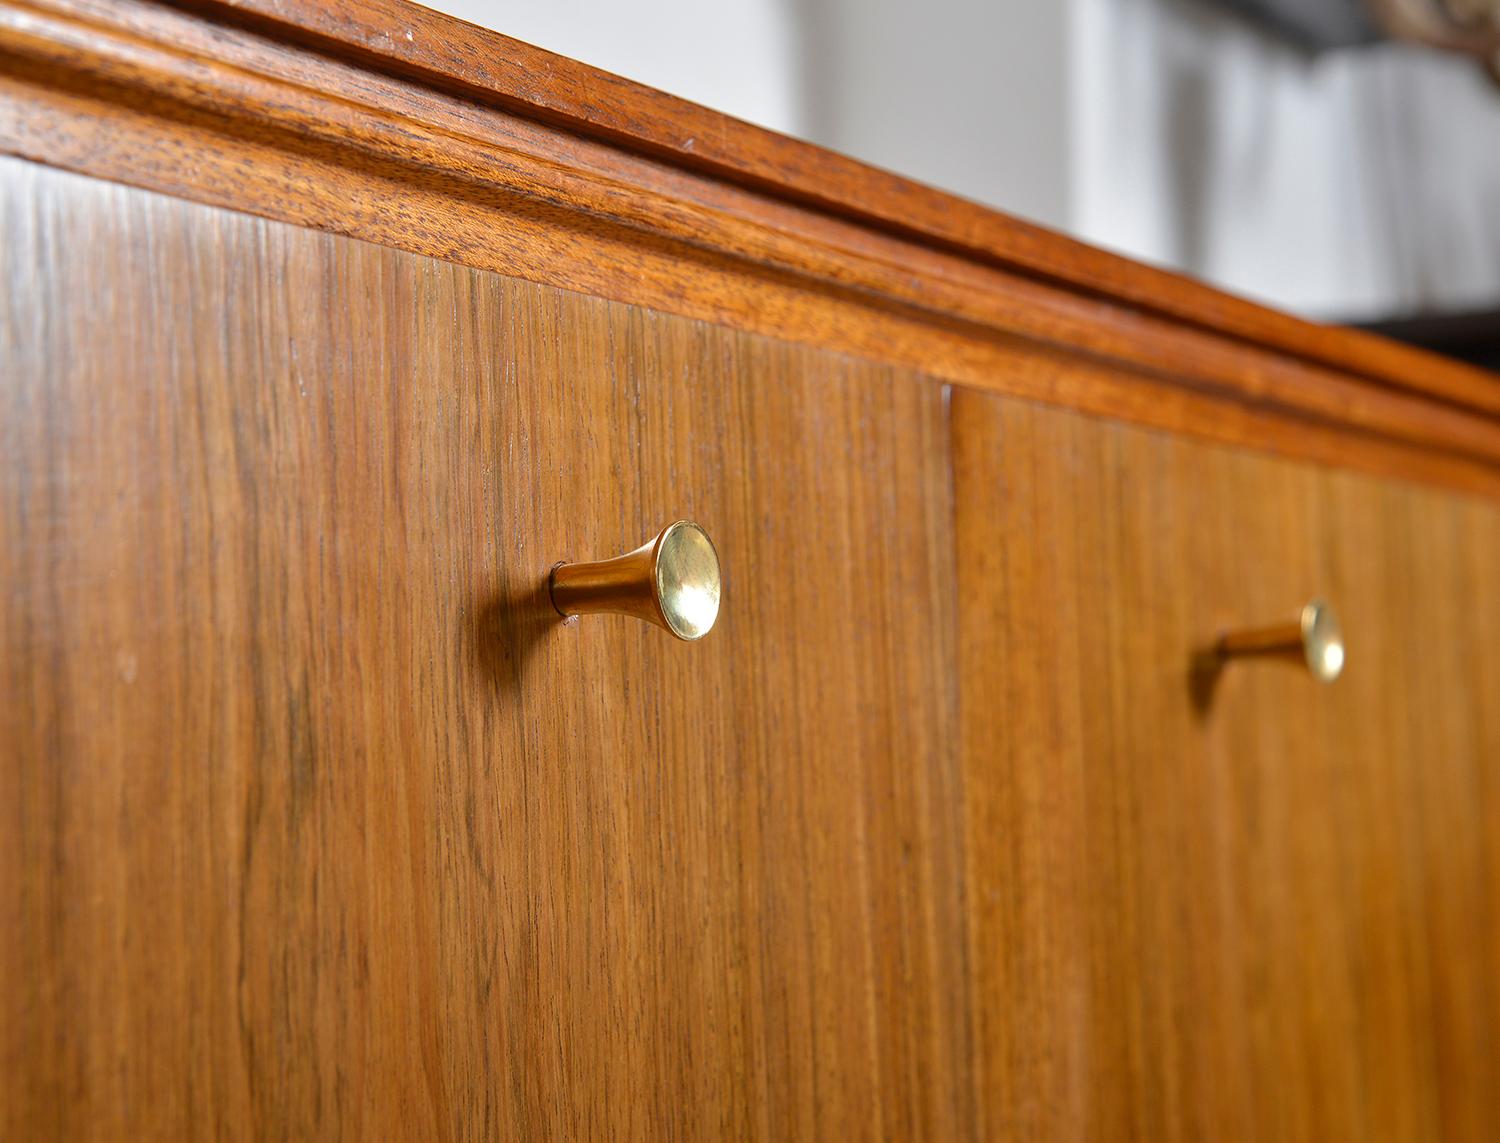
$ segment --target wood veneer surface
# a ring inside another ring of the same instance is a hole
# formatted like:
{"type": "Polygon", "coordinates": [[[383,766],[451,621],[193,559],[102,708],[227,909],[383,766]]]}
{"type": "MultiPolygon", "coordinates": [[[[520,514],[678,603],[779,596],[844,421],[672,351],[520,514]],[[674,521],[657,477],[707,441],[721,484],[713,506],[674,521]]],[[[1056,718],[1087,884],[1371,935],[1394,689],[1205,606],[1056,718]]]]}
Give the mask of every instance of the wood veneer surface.
{"type": "Polygon", "coordinates": [[[1172,438],[1010,399],[945,388],[930,378],[11,162],[3,165],[0,426],[0,801],[12,815],[0,841],[1,1136],[765,1137],[1481,1138],[1495,1116],[1500,930],[1496,711],[1500,514],[1489,501],[1172,438]],[[723,626],[691,648],[626,620],[559,624],[535,591],[554,560],[617,553],[679,514],[705,523],[727,562],[723,626]],[[1226,625],[1277,620],[1321,592],[1344,614],[1351,666],[1332,688],[1270,665],[1234,666],[1206,698],[1190,684],[1189,657],[1226,625]]]}
{"type": "Polygon", "coordinates": [[[966,1138],[972,1129],[954,690],[952,518],[943,391],[909,374],[14,162],[0,181],[0,585],[0,1138],[966,1138]],[[720,627],[690,647],[628,618],[562,623],[537,591],[553,561],[618,554],[680,515],[706,525],[726,564],[720,627]]]}
{"type": "Polygon", "coordinates": [[[1479,1140],[1492,1138],[1500,1113],[1500,640],[1500,510],[1491,502],[1206,445],[961,390],[953,398],[960,667],[977,1104],[984,1138],[1191,1140],[1479,1140]],[[1225,629],[1282,621],[1319,594],[1338,608],[1350,653],[1343,678],[1322,687],[1294,664],[1234,662],[1209,687],[1190,661],[1225,629]]]}

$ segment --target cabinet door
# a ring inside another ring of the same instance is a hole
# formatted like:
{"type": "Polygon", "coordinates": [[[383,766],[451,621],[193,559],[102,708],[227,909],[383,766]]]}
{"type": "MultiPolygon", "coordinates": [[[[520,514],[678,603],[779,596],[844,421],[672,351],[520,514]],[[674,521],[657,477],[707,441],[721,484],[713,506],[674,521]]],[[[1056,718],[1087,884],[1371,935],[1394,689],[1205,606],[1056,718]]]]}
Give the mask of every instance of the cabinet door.
{"type": "Polygon", "coordinates": [[[1489,502],[1187,441],[1012,401],[959,393],[954,400],[961,691],[980,1114],[988,1137],[1289,1140],[1486,1138],[1500,1118],[1500,596],[1500,512],[1489,502]],[[1222,631],[1290,618],[1310,597],[1325,596],[1342,615],[1349,659],[1342,678],[1323,686],[1297,665],[1235,660],[1214,677],[1193,665],[1222,631]]]}
{"type": "Polygon", "coordinates": [[[0,807],[1,1138],[952,1138],[970,1131],[955,696],[951,486],[942,390],[900,372],[10,161],[0,162],[0,352],[0,807]],[[720,626],[691,646],[625,617],[560,622],[541,589],[554,562],[617,555],[681,516],[706,526],[725,564],[720,626]]]}

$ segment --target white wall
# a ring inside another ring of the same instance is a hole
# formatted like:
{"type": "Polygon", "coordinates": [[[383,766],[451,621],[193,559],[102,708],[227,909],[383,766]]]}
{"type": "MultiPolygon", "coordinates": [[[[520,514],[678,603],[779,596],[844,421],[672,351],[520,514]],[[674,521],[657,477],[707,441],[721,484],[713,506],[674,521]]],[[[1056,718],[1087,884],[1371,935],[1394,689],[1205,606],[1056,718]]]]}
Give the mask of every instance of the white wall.
{"type": "Polygon", "coordinates": [[[425,5],[533,44],[784,133],[804,135],[800,86],[800,38],[793,12],[799,0],[425,0],[425,5]]]}
{"type": "Polygon", "coordinates": [[[1072,95],[1068,70],[1071,4],[1064,0],[802,0],[802,26],[806,136],[819,143],[954,192],[1054,226],[1066,226],[1071,218],[1068,128],[1072,95]]]}
{"type": "Polygon", "coordinates": [[[1277,306],[1346,319],[1420,310],[1478,308],[1500,302],[1500,92],[1468,61],[1391,46],[1312,57],[1221,13],[1175,0],[1075,0],[1072,230],[1087,240],[1148,260],[1176,266],[1277,306]]]}

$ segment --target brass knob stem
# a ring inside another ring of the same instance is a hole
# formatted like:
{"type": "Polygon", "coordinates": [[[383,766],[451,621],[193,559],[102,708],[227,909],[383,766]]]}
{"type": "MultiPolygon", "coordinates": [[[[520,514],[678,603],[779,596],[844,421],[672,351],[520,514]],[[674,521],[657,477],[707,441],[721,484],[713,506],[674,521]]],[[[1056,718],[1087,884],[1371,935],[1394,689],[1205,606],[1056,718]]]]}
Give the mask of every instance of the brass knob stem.
{"type": "Polygon", "coordinates": [[[677,521],[632,552],[605,561],[559,564],[551,570],[550,595],[555,609],[564,616],[592,613],[624,614],[656,624],[678,638],[689,641],[704,637],[713,626],[719,610],[721,583],[720,566],[716,549],[705,531],[693,521],[677,521]]]}
{"type": "Polygon", "coordinates": [[[1320,681],[1331,682],[1341,674],[1345,657],[1343,638],[1339,623],[1330,606],[1321,600],[1314,600],[1303,607],[1297,620],[1273,626],[1225,634],[1217,641],[1216,650],[1221,659],[1241,657],[1271,657],[1300,662],[1320,681]]]}

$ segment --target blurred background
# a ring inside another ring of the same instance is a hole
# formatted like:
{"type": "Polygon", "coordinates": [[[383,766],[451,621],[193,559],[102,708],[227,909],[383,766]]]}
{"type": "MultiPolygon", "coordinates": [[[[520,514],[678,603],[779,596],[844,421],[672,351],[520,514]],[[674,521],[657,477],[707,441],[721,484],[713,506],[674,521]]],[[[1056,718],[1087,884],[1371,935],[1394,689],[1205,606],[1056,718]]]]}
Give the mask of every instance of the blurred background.
{"type": "Polygon", "coordinates": [[[1181,270],[1237,293],[1319,319],[1367,324],[1475,361],[1492,362],[1500,339],[1500,93],[1493,72],[1500,44],[1500,0],[815,0],[551,0],[432,0],[433,7],[767,127],[804,138],[1146,261],[1181,270]]]}

